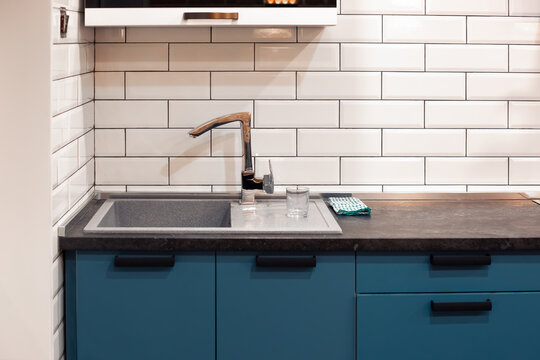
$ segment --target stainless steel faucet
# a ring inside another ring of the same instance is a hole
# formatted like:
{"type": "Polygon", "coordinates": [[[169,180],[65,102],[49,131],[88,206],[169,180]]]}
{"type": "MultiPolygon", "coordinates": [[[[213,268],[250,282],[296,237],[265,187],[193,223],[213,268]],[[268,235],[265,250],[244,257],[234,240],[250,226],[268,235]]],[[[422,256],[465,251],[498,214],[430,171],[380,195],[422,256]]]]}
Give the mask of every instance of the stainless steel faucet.
{"type": "Polygon", "coordinates": [[[271,195],[274,191],[274,181],[271,163],[269,162],[270,173],[261,178],[257,178],[253,169],[251,146],[251,114],[248,112],[239,112],[216,118],[207,122],[192,130],[189,134],[193,137],[197,137],[212,129],[231,122],[240,121],[241,125],[243,148],[243,162],[244,166],[241,174],[242,182],[242,195],[240,203],[246,205],[255,204],[255,194],[256,190],[263,190],[271,195]]]}

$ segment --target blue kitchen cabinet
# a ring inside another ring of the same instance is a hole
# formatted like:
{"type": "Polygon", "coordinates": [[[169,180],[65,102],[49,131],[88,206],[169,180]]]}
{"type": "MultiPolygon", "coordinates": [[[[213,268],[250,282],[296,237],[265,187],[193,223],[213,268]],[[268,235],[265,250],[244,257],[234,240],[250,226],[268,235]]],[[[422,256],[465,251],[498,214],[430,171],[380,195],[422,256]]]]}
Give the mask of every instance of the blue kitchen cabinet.
{"type": "Polygon", "coordinates": [[[138,255],[84,252],[66,252],[66,342],[67,360],[100,360],[104,359],[133,360],[180,360],[215,360],[215,254],[163,255],[138,255]]]}
{"type": "Polygon", "coordinates": [[[304,256],[296,257],[286,256],[270,256],[251,254],[218,254],[217,261],[216,297],[217,301],[217,360],[296,360],[300,359],[321,360],[335,359],[346,360],[354,360],[354,326],[355,322],[354,267],[354,254],[304,256]]]}
{"type": "Polygon", "coordinates": [[[357,296],[357,360],[386,360],[403,359],[426,360],[520,360],[540,358],[540,343],[537,338],[540,333],[540,293],[534,292],[500,292],[494,293],[481,293],[429,294],[422,293],[410,294],[363,294],[357,296]],[[472,307],[484,308],[484,311],[470,311],[472,307]],[[432,300],[436,309],[446,311],[432,311],[432,300]],[[491,305],[491,311],[486,310],[486,304],[491,305]]]}

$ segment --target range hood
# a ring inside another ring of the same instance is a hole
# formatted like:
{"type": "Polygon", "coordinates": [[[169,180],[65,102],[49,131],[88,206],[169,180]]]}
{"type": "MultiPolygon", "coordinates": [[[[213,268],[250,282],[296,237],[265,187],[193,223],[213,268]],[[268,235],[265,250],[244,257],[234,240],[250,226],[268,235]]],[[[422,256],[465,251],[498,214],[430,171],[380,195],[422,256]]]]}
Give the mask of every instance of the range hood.
{"type": "Polygon", "coordinates": [[[336,0],[85,0],[85,26],[92,26],[235,26],[320,26],[335,25],[337,20],[336,0]]]}

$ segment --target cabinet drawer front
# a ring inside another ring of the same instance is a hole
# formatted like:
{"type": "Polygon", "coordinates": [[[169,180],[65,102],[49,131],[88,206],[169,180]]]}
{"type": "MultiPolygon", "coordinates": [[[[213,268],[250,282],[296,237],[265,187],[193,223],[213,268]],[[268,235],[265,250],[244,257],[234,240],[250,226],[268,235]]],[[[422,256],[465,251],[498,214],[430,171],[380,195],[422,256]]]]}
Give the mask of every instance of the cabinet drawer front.
{"type": "Polygon", "coordinates": [[[291,259],[287,257],[275,259],[261,258],[257,261],[256,254],[238,255],[232,254],[217,255],[217,359],[222,360],[251,360],[302,359],[326,360],[331,359],[354,359],[354,254],[336,255],[338,256],[317,255],[314,264],[311,255],[291,259]]]}
{"type": "Polygon", "coordinates": [[[76,287],[74,303],[68,301],[68,315],[76,317],[75,328],[68,326],[67,330],[68,344],[76,344],[76,350],[69,347],[68,354],[77,353],[72,358],[79,360],[114,359],[146,360],[150,359],[175,360],[180,358],[209,360],[214,359],[215,311],[215,255],[176,255],[173,263],[170,255],[151,255],[135,256],[122,254],[78,253],[75,259],[67,260],[66,286],[69,293],[76,287]]]}
{"type": "Polygon", "coordinates": [[[498,360],[537,359],[540,352],[540,343],[537,339],[540,328],[540,293],[518,293],[427,294],[370,294],[357,296],[357,358],[364,360],[399,359],[432,360],[477,360],[481,359],[498,360]],[[462,311],[432,312],[430,302],[451,304],[483,304],[489,299],[492,306],[492,311],[462,311]]]}
{"type": "Polygon", "coordinates": [[[357,293],[372,293],[445,292],[496,291],[540,291],[540,254],[490,254],[490,265],[486,264],[486,253],[453,255],[424,253],[426,254],[394,255],[370,255],[358,254],[356,260],[357,282],[357,293]],[[429,259],[432,255],[436,256],[433,260],[429,259]]]}

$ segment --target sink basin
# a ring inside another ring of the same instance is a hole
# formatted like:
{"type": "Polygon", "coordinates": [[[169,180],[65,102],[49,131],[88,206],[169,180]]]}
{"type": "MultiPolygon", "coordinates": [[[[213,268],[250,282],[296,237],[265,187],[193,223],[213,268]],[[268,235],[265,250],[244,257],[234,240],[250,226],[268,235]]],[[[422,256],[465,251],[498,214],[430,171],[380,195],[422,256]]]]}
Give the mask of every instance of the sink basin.
{"type": "Polygon", "coordinates": [[[286,204],[284,199],[259,201],[256,205],[240,205],[238,202],[224,199],[115,199],[106,200],[84,229],[84,233],[170,233],[203,234],[290,234],[329,233],[337,234],[341,233],[341,229],[325,204],[321,199],[310,199],[308,218],[290,218],[286,216],[286,204]]]}

